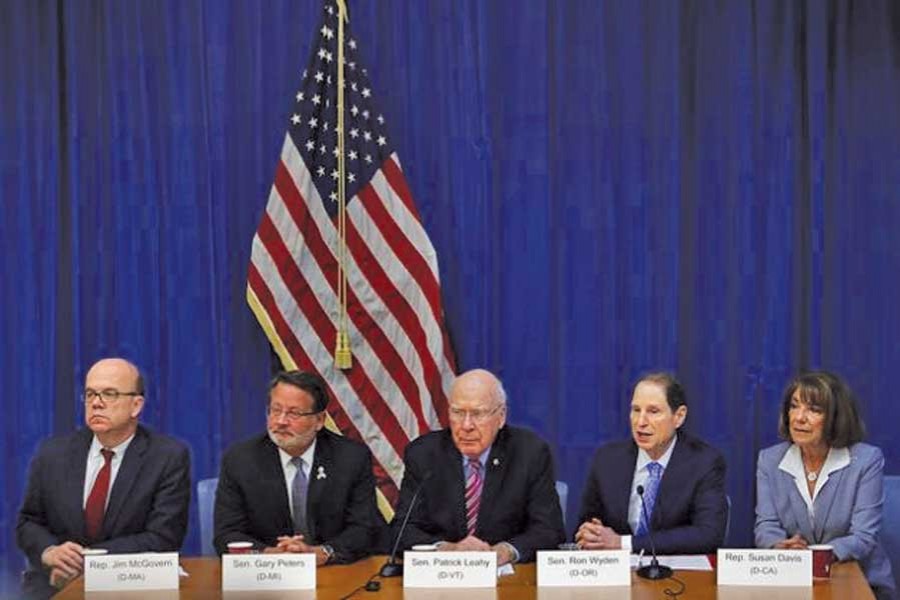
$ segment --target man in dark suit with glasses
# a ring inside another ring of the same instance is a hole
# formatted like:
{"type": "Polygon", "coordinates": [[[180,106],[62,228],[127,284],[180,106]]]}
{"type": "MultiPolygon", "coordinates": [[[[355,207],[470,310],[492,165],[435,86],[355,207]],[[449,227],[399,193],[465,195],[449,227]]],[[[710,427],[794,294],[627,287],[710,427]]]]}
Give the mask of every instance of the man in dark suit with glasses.
{"type": "Polygon", "coordinates": [[[294,552],[315,553],[318,565],[351,562],[370,552],[377,525],[377,510],[371,452],[363,445],[325,429],[328,395],[324,381],[316,374],[298,371],[277,373],[270,383],[267,410],[267,431],[228,449],[222,460],[214,513],[214,545],[220,554],[226,552],[229,542],[250,542],[258,552],[271,553],[294,552]]]}
{"type": "Polygon", "coordinates": [[[50,438],[41,445],[31,464],[25,495],[18,519],[16,536],[18,545],[28,558],[30,565],[23,578],[23,591],[29,597],[46,598],[83,571],[83,550],[88,547],[123,553],[177,551],[181,546],[187,528],[190,491],[190,463],[188,448],[179,441],[153,432],[137,423],[145,403],[143,378],[135,365],[119,357],[98,361],[87,373],[83,395],[87,428],[73,433],[50,438]]]}
{"type": "Polygon", "coordinates": [[[449,399],[450,428],[428,433],[410,443],[405,454],[405,472],[395,519],[395,537],[406,512],[412,510],[399,546],[407,549],[417,544],[437,544],[442,551],[496,551],[499,564],[533,561],[537,549],[555,549],[564,539],[563,519],[555,484],[553,461],[548,445],[531,431],[506,425],[506,394],[500,381],[488,371],[477,369],[463,374],[453,382],[449,399]],[[418,490],[419,495],[414,506],[410,503],[418,490]]]}

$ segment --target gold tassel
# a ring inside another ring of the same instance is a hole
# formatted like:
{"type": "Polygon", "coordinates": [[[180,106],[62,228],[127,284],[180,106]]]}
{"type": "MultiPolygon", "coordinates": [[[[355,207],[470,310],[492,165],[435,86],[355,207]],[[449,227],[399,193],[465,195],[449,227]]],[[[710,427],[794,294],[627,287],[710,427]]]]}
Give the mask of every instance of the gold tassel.
{"type": "Polygon", "coordinates": [[[352,365],[352,356],[349,343],[348,335],[346,331],[339,331],[335,355],[335,366],[340,369],[349,369],[352,365]]]}

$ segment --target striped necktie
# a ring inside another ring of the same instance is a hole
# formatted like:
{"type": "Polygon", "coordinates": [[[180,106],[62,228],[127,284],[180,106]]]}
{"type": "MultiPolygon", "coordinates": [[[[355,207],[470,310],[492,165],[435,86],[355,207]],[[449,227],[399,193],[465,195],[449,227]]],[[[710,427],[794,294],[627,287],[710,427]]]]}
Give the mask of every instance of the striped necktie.
{"type": "Polygon", "coordinates": [[[470,458],[468,462],[469,473],[466,484],[466,493],[465,493],[467,517],[467,528],[469,536],[474,534],[476,528],[480,504],[480,498],[483,485],[482,466],[479,460],[470,458]]]}

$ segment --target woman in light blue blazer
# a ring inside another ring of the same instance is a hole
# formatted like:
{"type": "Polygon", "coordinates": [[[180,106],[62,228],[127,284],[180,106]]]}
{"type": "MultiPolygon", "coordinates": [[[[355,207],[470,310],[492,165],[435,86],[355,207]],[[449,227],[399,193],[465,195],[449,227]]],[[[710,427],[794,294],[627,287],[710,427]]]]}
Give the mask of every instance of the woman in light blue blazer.
{"type": "Polygon", "coordinates": [[[879,448],[863,443],[864,426],[851,391],[841,379],[829,372],[809,372],[794,378],[785,389],[780,417],[779,432],[787,441],[761,451],[758,458],[755,542],[759,548],[801,549],[813,544],[831,544],[837,561],[858,560],[877,598],[895,598],[895,586],[889,561],[879,540],[882,517],[884,456],[879,448]]]}

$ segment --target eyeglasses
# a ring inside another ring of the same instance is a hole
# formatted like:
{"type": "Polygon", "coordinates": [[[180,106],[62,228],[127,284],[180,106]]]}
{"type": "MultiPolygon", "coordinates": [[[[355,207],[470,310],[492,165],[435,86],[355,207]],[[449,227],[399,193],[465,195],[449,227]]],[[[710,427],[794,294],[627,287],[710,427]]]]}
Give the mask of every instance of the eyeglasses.
{"type": "Polygon", "coordinates": [[[293,409],[289,410],[285,410],[279,406],[271,406],[266,410],[269,417],[277,420],[283,416],[288,420],[294,422],[299,421],[301,418],[318,414],[322,411],[309,411],[305,412],[293,409]]]}
{"type": "Polygon", "coordinates": [[[496,406],[490,409],[465,410],[451,407],[449,410],[449,417],[452,422],[459,423],[463,423],[467,417],[474,423],[480,425],[484,423],[498,411],[502,406],[496,406]]]}
{"type": "Polygon", "coordinates": [[[91,404],[95,398],[100,398],[105,403],[115,403],[123,396],[140,396],[143,394],[139,392],[122,392],[113,388],[109,388],[101,390],[94,390],[90,388],[86,388],[83,393],[83,399],[85,404],[91,404]]]}

